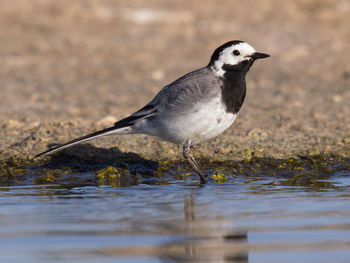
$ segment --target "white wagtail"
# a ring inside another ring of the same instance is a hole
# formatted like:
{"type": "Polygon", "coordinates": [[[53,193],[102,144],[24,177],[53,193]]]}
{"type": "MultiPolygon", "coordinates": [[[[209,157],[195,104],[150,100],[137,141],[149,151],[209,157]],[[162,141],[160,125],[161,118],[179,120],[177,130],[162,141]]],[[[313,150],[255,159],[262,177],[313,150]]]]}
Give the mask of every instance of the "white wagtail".
{"type": "Polygon", "coordinates": [[[246,86],[245,77],[255,60],[268,57],[270,55],[256,52],[254,48],[246,42],[235,40],[226,43],[216,49],[213,54],[208,65],[185,75],[165,87],[144,107],[130,116],[117,122],[113,126],[70,141],[39,154],[35,157],[56,152],[73,145],[106,135],[141,134],[156,136],[167,141],[183,145],[183,156],[188,161],[199,176],[202,184],[207,181],[206,177],[201,173],[197,164],[192,155],[192,145],[215,137],[222,133],[232,125],[243,103],[246,93],[246,86]]]}

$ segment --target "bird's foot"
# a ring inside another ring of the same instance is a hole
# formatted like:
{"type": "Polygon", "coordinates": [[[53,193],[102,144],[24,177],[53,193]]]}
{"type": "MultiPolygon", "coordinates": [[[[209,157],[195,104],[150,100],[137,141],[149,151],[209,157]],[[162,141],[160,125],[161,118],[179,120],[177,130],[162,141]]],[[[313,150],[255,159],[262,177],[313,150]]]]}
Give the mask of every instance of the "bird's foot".
{"type": "Polygon", "coordinates": [[[207,183],[207,178],[201,172],[193,156],[192,155],[193,148],[191,147],[189,143],[188,144],[184,144],[183,150],[183,154],[184,158],[188,161],[199,177],[200,179],[201,184],[203,184],[207,183]]]}

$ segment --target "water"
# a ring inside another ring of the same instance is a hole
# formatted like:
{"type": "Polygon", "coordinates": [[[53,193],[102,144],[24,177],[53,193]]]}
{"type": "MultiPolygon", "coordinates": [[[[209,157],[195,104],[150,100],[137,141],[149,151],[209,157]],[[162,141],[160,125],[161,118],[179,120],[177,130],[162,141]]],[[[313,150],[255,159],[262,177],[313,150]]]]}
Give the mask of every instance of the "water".
{"type": "Polygon", "coordinates": [[[0,188],[0,262],[192,262],[350,262],[350,174],[342,173],[326,179],[318,178],[318,182],[295,186],[288,183],[288,179],[262,176],[238,177],[220,184],[212,183],[202,186],[196,184],[196,176],[186,181],[171,181],[166,185],[142,185],[120,188],[87,186],[83,187],[71,187],[55,185],[43,186],[12,186],[0,188]]]}

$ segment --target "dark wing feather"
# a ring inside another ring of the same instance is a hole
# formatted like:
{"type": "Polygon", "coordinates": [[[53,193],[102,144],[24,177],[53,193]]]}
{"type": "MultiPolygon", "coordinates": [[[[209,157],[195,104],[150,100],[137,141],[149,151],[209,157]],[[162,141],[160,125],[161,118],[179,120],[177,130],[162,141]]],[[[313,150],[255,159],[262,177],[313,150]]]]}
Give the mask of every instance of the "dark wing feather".
{"type": "Polygon", "coordinates": [[[157,111],[156,107],[153,104],[149,103],[138,111],[133,114],[130,116],[119,121],[114,124],[114,126],[120,128],[124,127],[131,126],[138,120],[142,119],[147,118],[154,115],[157,111]]]}

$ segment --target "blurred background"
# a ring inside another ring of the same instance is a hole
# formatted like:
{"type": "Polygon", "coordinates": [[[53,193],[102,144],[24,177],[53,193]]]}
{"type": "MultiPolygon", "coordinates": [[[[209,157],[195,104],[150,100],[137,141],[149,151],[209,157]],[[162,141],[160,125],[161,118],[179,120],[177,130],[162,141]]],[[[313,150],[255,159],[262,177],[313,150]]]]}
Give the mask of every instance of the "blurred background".
{"type": "Polygon", "coordinates": [[[164,86],[184,74],[207,64],[214,49],[226,41],[237,39],[248,41],[256,50],[272,54],[270,59],[257,62],[247,76],[248,94],[239,118],[228,134],[234,130],[245,135],[257,127],[267,133],[293,135],[299,133],[336,134],[341,137],[348,136],[350,108],[350,53],[349,49],[350,31],[350,0],[304,0],[282,1],[277,0],[247,1],[204,0],[186,1],[162,1],[62,0],[1,0],[0,19],[0,124],[3,130],[24,130],[42,123],[72,122],[86,127],[107,126],[137,110],[150,100],[164,86]]]}

